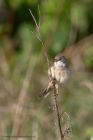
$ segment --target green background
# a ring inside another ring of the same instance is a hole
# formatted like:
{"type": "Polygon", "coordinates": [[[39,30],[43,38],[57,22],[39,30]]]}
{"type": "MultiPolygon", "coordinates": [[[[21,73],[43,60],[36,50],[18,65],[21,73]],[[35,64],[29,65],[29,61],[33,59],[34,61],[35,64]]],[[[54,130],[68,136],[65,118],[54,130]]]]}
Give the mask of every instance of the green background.
{"type": "Polygon", "coordinates": [[[93,0],[39,0],[41,1],[33,0],[0,0],[0,134],[1,140],[16,140],[19,138],[13,136],[20,136],[20,139],[25,140],[59,140],[60,138],[56,117],[56,114],[54,110],[54,102],[52,93],[45,99],[39,97],[39,95],[43,89],[47,86],[48,80],[47,72],[48,66],[45,54],[47,52],[50,61],[53,61],[54,56],[61,51],[68,58],[71,68],[75,73],[61,89],[60,87],[58,99],[61,117],[62,128],[65,135],[65,139],[67,140],[71,139],[76,140],[92,140],[93,136],[93,69],[93,0]],[[33,19],[29,11],[30,8],[38,24],[40,23],[40,31],[41,37],[46,47],[42,46],[41,42],[37,39],[38,33],[33,19]],[[68,128],[71,130],[67,133],[68,128]],[[34,32],[34,35],[31,33],[34,32]]]}

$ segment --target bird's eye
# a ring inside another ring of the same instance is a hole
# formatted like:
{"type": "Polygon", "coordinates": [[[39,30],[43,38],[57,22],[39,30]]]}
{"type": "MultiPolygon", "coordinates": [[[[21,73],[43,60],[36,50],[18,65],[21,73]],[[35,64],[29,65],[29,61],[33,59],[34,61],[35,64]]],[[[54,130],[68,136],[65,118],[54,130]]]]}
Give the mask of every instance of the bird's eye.
{"type": "Polygon", "coordinates": [[[64,59],[61,60],[63,61],[61,62],[66,63],[66,60],[64,59]]]}

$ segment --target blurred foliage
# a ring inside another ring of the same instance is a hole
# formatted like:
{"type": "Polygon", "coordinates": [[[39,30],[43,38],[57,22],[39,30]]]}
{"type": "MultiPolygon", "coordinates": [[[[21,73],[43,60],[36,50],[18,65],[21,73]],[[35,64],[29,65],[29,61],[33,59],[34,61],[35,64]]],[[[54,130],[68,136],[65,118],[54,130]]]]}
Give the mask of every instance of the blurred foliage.
{"type": "MultiPolygon", "coordinates": [[[[57,128],[56,119],[53,109],[53,100],[51,95],[45,99],[40,99],[38,96],[41,91],[46,87],[48,82],[47,69],[48,68],[46,59],[44,56],[44,51],[48,52],[48,56],[52,62],[54,56],[59,52],[63,52],[71,62],[71,68],[76,71],[74,75],[64,87],[60,89],[59,102],[60,110],[63,111],[63,116],[64,121],[62,123],[63,129],[71,125],[72,129],[70,136],[72,135],[72,139],[79,140],[92,140],[93,134],[93,71],[93,13],[92,15],[93,7],[93,0],[71,0],[39,0],[0,0],[0,119],[1,123],[0,130],[0,137],[14,134],[14,129],[16,134],[23,136],[32,136],[30,137],[25,137],[24,140],[53,140],[59,139],[58,126],[57,128]],[[46,46],[44,49],[42,45],[36,38],[37,33],[34,21],[29,11],[30,8],[38,23],[40,22],[40,29],[41,35],[46,46]],[[17,104],[20,110],[19,117],[16,112],[17,108],[17,104]],[[40,17],[39,15],[38,4],[40,9],[40,17]],[[68,112],[69,116],[65,114],[64,112],[68,112]],[[21,121],[16,122],[17,118],[21,121]],[[30,75],[28,70],[30,66],[30,75]],[[20,94],[25,95],[24,98],[20,94]],[[13,128],[18,128],[18,133],[17,130],[13,128]],[[34,31],[35,35],[31,33],[34,31]],[[28,88],[26,87],[29,82],[28,88]]],[[[70,139],[67,133],[67,138],[65,139],[70,139]]],[[[4,140],[4,137],[0,138],[0,139],[4,140]]],[[[8,139],[12,139],[9,136],[8,139]]]]}

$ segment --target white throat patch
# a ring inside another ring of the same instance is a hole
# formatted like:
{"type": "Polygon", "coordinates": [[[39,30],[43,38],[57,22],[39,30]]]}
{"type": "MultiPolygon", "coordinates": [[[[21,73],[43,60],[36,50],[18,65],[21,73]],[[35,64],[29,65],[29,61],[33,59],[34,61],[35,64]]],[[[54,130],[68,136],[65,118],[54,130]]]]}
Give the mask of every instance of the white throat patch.
{"type": "Polygon", "coordinates": [[[54,67],[58,68],[63,67],[65,67],[67,65],[61,61],[56,61],[58,62],[54,62],[54,67]]]}

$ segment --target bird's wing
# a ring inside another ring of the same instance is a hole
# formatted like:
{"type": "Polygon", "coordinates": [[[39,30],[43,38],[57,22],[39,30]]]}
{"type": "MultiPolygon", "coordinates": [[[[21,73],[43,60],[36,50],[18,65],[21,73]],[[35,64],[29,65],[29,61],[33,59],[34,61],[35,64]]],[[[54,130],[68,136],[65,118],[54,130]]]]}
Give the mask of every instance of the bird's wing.
{"type": "Polygon", "coordinates": [[[49,68],[48,71],[48,75],[50,80],[54,79],[55,77],[55,68],[53,66],[49,68]]]}

